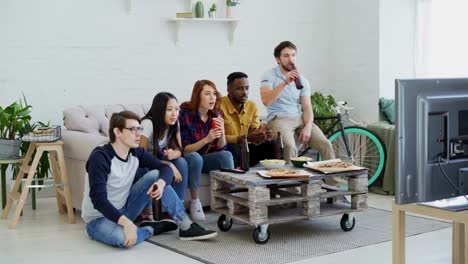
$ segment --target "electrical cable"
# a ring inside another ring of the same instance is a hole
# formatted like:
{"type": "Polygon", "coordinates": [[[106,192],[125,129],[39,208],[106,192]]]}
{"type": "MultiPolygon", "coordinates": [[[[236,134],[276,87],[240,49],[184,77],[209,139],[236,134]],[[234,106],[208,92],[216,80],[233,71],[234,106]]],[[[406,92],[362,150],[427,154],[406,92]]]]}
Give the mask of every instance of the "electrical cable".
{"type": "Polygon", "coordinates": [[[438,164],[441,171],[448,182],[460,193],[464,196],[467,201],[468,199],[467,195],[454,184],[449,178],[446,174],[441,165],[441,156],[439,153],[438,158],[438,164]]]}

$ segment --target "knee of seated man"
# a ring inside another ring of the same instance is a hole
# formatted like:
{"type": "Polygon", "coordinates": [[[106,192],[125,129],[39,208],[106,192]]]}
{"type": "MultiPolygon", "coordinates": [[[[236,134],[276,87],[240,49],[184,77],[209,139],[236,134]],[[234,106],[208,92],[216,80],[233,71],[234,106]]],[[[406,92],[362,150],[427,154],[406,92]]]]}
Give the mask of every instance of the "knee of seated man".
{"type": "Polygon", "coordinates": [[[159,179],[159,170],[155,169],[146,173],[143,177],[144,181],[150,185],[151,185],[159,179]]]}
{"type": "Polygon", "coordinates": [[[223,150],[219,152],[220,157],[224,160],[229,160],[233,158],[233,156],[231,152],[224,150],[223,150]]]}
{"type": "Polygon", "coordinates": [[[125,236],[122,228],[117,228],[111,233],[113,240],[113,245],[119,247],[124,248],[125,246],[125,236]]]}

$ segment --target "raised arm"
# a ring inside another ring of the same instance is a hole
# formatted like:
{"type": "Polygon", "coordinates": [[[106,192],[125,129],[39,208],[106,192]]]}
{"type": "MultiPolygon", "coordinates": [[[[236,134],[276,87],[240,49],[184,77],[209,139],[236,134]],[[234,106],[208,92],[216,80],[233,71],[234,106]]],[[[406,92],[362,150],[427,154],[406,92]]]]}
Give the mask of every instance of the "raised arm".
{"type": "Polygon", "coordinates": [[[291,71],[289,71],[285,76],[285,80],[275,87],[270,87],[272,86],[267,85],[267,83],[271,83],[268,79],[264,77],[265,78],[262,82],[262,85],[260,89],[260,93],[262,102],[266,107],[277,100],[281,93],[288,84],[293,81],[297,78],[299,78],[299,73],[295,70],[291,71]]]}

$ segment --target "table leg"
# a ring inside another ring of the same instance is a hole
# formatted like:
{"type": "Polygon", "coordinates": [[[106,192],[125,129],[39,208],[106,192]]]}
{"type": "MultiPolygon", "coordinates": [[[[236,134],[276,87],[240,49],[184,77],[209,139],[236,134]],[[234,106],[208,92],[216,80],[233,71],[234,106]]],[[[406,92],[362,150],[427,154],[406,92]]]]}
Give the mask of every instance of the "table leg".
{"type": "Polygon", "coordinates": [[[452,231],[452,263],[455,264],[461,264],[465,263],[464,258],[464,250],[465,230],[465,226],[463,223],[453,222],[452,231]]]}
{"type": "Polygon", "coordinates": [[[8,164],[4,164],[0,165],[1,186],[2,198],[2,209],[4,209],[6,204],[6,171],[8,167],[8,164]]]}
{"type": "Polygon", "coordinates": [[[405,211],[400,209],[399,206],[394,204],[392,210],[392,251],[393,255],[392,256],[393,259],[392,264],[405,264],[405,211]]]}
{"type": "Polygon", "coordinates": [[[462,253],[464,258],[464,264],[468,264],[468,224],[464,224],[464,242],[463,249],[462,253]]]}

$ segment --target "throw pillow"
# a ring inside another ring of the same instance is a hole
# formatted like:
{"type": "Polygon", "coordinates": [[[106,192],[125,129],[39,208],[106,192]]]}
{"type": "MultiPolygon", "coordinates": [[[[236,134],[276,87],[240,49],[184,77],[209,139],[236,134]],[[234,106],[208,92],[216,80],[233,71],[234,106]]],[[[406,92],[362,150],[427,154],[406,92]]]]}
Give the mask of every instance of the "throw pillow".
{"type": "Polygon", "coordinates": [[[395,122],[395,104],[394,99],[390,99],[380,98],[379,101],[379,106],[380,110],[384,115],[388,121],[392,124],[396,123],[395,122]]]}

